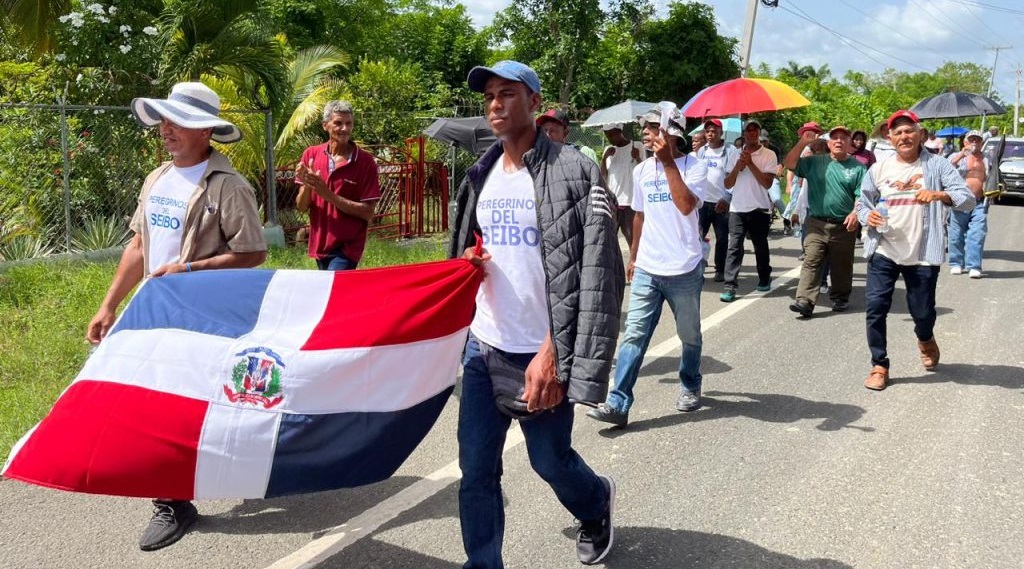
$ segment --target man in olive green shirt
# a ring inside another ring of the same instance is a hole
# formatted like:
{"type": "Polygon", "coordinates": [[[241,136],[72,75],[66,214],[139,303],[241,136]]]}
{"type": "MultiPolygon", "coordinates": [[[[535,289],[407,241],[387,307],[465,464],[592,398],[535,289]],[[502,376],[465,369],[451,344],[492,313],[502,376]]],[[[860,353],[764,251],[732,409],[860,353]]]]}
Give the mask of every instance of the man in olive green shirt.
{"type": "Polygon", "coordinates": [[[817,138],[817,132],[805,131],[783,160],[784,165],[805,181],[808,206],[804,247],[805,254],[795,300],[790,306],[791,310],[806,318],[812,314],[817,298],[822,272],[827,261],[830,266],[832,285],[829,292],[833,311],[840,312],[847,310],[852,287],[853,264],[857,230],[859,225],[854,208],[860,194],[861,183],[866,171],[863,165],[849,154],[851,147],[851,133],[846,127],[836,126],[828,134],[829,155],[800,156],[802,150],[817,138]]]}

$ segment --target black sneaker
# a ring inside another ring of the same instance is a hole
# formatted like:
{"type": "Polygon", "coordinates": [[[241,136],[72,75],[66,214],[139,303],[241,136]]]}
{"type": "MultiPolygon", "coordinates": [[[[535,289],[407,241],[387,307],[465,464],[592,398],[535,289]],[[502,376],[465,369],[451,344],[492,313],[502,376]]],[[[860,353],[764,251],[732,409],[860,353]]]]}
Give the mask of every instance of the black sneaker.
{"type": "Polygon", "coordinates": [[[796,299],[789,307],[791,311],[798,313],[802,317],[810,317],[813,312],[814,306],[808,303],[803,302],[796,299]]]}
{"type": "Polygon", "coordinates": [[[617,410],[605,403],[601,403],[595,408],[589,409],[586,413],[587,416],[602,422],[610,423],[617,426],[623,427],[627,425],[628,421],[628,412],[621,412],[617,410]]]}
{"type": "Polygon", "coordinates": [[[701,393],[699,389],[695,391],[688,391],[684,389],[681,392],[676,404],[677,411],[688,412],[699,409],[702,405],[701,393]]]}
{"type": "Polygon", "coordinates": [[[835,300],[832,304],[832,311],[837,312],[844,312],[848,310],[849,306],[849,302],[845,300],[835,300]]]}
{"type": "Polygon", "coordinates": [[[198,519],[198,512],[194,505],[187,501],[172,501],[154,500],[154,513],[139,542],[140,549],[144,551],[154,551],[173,544],[179,540],[198,519]]]}
{"type": "Polygon", "coordinates": [[[583,521],[577,531],[577,537],[576,541],[578,558],[583,565],[592,565],[598,563],[610,552],[613,544],[614,530],[612,520],[616,490],[614,479],[610,476],[598,475],[609,489],[608,510],[604,517],[590,521],[583,521]]]}

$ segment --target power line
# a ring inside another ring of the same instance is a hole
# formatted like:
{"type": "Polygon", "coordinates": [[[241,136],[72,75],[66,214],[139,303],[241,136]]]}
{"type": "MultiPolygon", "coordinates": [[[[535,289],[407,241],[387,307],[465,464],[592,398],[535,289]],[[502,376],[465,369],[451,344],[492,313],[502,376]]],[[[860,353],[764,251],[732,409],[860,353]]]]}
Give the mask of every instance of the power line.
{"type": "Polygon", "coordinates": [[[999,12],[1017,15],[1024,15],[1024,10],[1015,9],[1006,7],[988,4],[982,2],[959,0],[951,0],[963,5],[971,5],[978,8],[999,12]]]}
{"type": "MultiPolygon", "coordinates": [[[[849,3],[845,0],[840,0],[840,2],[869,19],[887,28],[891,25],[876,18],[849,3]]],[[[899,29],[892,29],[895,33],[914,44],[920,44],[919,40],[907,36],[899,31],[899,29]]]]}
{"type": "Polygon", "coordinates": [[[959,32],[950,25],[944,23],[934,16],[930,10],[915,0],[908,0],[909,3],[914,5],[920,11],[930,18],[940,26],[946,29],[953,34],[954,37],[959,37],[965,35],[969,37],[973,35],[971,31],[959,26],[959,25],[940,11],[938,13],[946,18],[946,22],[950,22],[951,24],[959,27],[959,32]]]}
{"type": "Polygon", "coordinates": [[[890,65],[873,57],[869,54],[851,44],[858,44],[879,54],[892,60],[898,61],[907,65],[926,72],[930,72],[931,70],[920,65],[885,52],[866,43],[855,39],[840,33],[819,22],[805,12],[791,0],[790,4],[795,5],[797,12],[785,6],[780,6],[780,8],[825,30],[846,42],[848,46],[875,62],[884,67],[890,67],[890,65]]]}

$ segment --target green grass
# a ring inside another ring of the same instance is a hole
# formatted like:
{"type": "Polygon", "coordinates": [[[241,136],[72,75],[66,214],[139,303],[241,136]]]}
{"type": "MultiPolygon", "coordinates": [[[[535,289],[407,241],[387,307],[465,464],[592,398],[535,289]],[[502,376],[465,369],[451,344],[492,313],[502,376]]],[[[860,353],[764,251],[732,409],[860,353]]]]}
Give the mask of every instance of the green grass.
{"type": "MultiPolygon", "coordinates": [[[[14,267],[0,274],[0,463],[4,462],[12,445],[46,414],[58,396],[79,371],[88,354],[89,346],[85,339],[86,328],[105,293],[116,268],[116,261],[97,263],[65,261],[14,267]]],[[[445,240],[439,237],[405,242],[370,240],[359,268],[367,268],[438,260],[444,258],[445,240]]],[[[315,263],[304,250],[293,248],[271,250],[264,268],[287,269],[315,269],[315,263]]]]}

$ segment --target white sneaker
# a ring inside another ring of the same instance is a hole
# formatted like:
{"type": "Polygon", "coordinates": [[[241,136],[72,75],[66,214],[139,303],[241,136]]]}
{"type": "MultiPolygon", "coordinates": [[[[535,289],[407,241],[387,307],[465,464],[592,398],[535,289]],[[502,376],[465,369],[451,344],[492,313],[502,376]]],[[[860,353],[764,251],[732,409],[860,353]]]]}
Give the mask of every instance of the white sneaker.
{"type": "Polygon", "coordinates": [[[969,277],[973,279],[979,279],[983,277],[983,273],[980,270],[976,269],[971,269],[969,272],[969,277]]]}
{"type": "Polygon", "coordinates": [[[950,270],[950,274],[953,275],[958,275],[963,274],[963,268],[959,266],[951,266],[950,270]]]}

